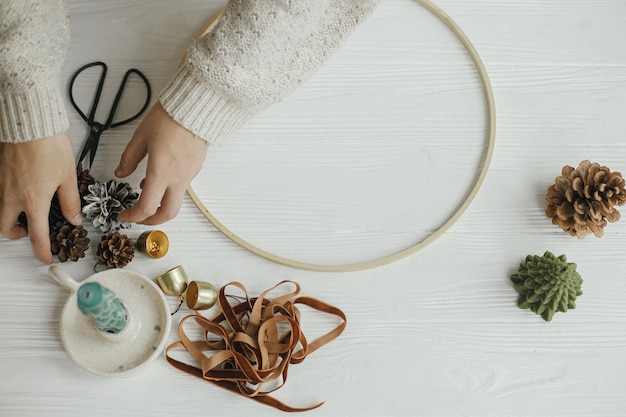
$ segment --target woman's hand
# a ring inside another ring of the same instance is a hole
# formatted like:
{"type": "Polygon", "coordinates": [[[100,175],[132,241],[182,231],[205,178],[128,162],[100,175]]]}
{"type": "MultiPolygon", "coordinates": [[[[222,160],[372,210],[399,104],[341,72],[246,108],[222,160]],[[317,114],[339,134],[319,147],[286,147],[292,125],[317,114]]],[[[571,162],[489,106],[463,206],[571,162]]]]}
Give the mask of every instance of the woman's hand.
{"type": "Polygon", "coordinates": [[[148,154],[148,160],[145,178],[142,182],[142,191],[138,203],[133,207],[119,214],[119,219],[123,221],[153,225],[162,223],[175,217],[179,212],[187,185],[199,173],[206,156],[207,142],[199,138],[172,119],[158,102],[150,110],[137,129],[122,155],[119,165],[115,172],[116,176],[123,178],[134,172],[140,162],[148,154]]]}
{"type": "Polygon", "coordinates": [[[77,185],[76,172],[73,149],[69,136],[65,132],[48,138],[18,144],[0,143],[0,233],[10,239],[17,239],[29,235],[34,253],[39,260],[48,264],[52,262],[50,244],[48,218],[52,197],[56,191],[63,215],[71,224],[82,225],[81,205],[77,185]],[[28,227],[18,224],[18,217],[23,211],[27,215],[28,227]]]}

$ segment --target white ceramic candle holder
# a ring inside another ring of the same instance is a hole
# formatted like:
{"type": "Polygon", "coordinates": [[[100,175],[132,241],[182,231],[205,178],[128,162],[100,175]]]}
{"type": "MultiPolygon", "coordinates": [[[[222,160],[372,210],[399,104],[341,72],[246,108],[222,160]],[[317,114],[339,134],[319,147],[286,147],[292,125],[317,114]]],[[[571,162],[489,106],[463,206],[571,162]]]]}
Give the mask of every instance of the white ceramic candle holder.
{"type": "Polygon", "coordinates": [[[160,354],[164,349],[171,326],[171,317],[165,296],[153,281],[135,272],[118,269],[112,269],[96,273],[79,283],[57,266],[50,266],[49,275],[70,292],[61,314],[60,323],[61,340],[66,351],[73,361],[83,368],[98,375],[111,376],[127,374],[144,366],[160,354]],[[114,292],[127,310],[129,318],[128,325],[118,334],[108,334],[98,330],[91,317],[85,315],[78,309],[76,292],[81,285],[88,282],[97,282],[114,292]]]}

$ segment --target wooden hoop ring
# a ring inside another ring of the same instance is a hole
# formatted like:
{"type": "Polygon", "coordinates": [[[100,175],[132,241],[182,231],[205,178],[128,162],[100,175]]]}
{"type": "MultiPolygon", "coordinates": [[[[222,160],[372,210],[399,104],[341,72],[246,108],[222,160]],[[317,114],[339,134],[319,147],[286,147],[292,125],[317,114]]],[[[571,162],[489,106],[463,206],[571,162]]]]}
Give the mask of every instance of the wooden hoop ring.
{"type": "MultiPolygon", "coordinates": [[[[427,246],[447,231],[464,213],[475,197],[484,181],[491,161],[495,145],[496,121],[495,101],[489,77],[485,67],[477,51],[467,36],[452,18],[428,0],[413,0],[430,12],[448,27],[463,45],[472,60],[481,80],[487,105],[488,114],[487,131],[487,151],[479,174],[476,178],[468,197],[452,216],[438,229],[421,241],[405,249],[391,255],[369,261],[349,264],[318,264],[303,262],[283,257],[264,250],[246,241],[222,224],[208,209],[200,199],[190,184],[187,188],[187,193],[206,218],[224,235],[240,246],[260,256],[273,262],[292,267],[307,270],[323,272],[348,272],[368,269],[388,264],[404,258],[427,246]]],[[[223,8],[212,17],[206,26],[196,37],[200,37],[209,31],[223,12],[223,8]]]]}

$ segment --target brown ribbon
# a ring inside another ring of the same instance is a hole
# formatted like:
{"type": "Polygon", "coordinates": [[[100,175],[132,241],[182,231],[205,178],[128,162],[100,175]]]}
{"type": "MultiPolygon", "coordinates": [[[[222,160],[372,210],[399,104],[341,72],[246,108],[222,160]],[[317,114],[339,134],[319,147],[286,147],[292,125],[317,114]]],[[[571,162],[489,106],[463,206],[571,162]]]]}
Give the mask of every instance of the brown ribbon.
{"type": "Polygon", "coordinates": [[[249,298],[245,287],[237,282],[228,283],[219,290],[217,303],[221,312],[211,320],[197,312],[182,319],[178,327],[178,332],[181,340],[170,345],[166,350],[166,357],[169,363],[178,369],[231,391],[286,412],[307,411],[321,406],[323,402],[310,407],[298,408],[287,405],[269,395],[286,383],[289,365],[301,363],[310,354],[336,338],[343,332],[347,323],[345,314],[338,308],[311,297],[299,296],[300,286],[294,281],[283,281],[255,298],[249,298]],[[296,304],[305,305],[315,310],[341,318],[341,323],[331,331],[309,343],[300,327],[301,313],[296,304]],[[185,322],[193,318],[204,332],[204,340],[191,340],[183,329],[185,322]],[[237,287],[245,293],[245,300],[233,305],[228,300],[225,289],[230,286],[237,287]],[[170,351],[174,349],[185,349],[200,367],[171,358],[170,351]],[[266,297],[272,291],[284,284],[293,284],[296,290],[271,300],[266,297]],[[269,382],[277,382],[277,386],[265,390],[263,385],[269,382]]]}

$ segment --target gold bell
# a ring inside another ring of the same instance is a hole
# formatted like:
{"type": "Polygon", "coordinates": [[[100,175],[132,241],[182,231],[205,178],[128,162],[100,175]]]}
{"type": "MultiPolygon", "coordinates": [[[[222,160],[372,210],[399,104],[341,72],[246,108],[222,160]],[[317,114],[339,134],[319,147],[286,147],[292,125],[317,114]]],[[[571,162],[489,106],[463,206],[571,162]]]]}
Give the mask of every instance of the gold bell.
{"type": "Polygon", "coordinates": [[[195,281],[189,282],[186,295],[186,303],[188,307],[193,310],[201,310],[208,309],[216,303],[217,299],[217,291],[213,285],[207,282],[195,281]]]}
{"type": "Polygon", "coordinates": [[[156,277],[156,281],[161,289],[166,295],[173,296],[179,296],[186,290],[188,281],[186,273],[181,264],[156,277]]]}
{"type": "Polygon", "coordinates": [[[146,231],[140,235],[137,241],[137,246],[139,251],[146,254],[152,258],[162,258],[168,252],[169,246],[169,240],[166,234],[158,229],[153,231],[146,231]]]}

